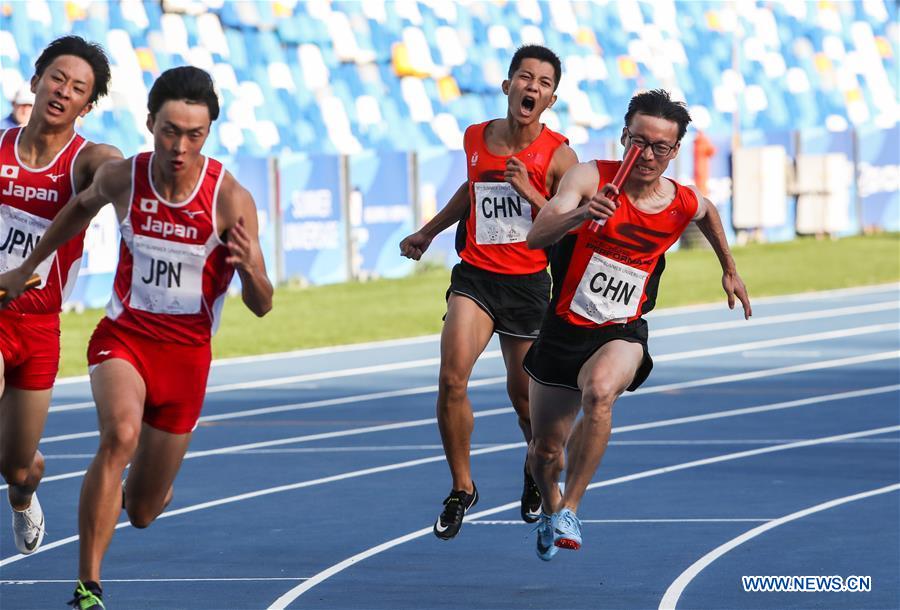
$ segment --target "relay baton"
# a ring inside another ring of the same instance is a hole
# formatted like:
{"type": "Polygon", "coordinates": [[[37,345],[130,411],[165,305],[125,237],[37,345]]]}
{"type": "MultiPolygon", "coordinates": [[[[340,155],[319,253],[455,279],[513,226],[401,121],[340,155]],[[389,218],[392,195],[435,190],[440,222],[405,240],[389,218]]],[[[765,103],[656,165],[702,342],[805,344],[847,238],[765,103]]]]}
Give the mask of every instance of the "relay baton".
{"type": "MultiPolygon", "coordinates": [[[[24,288],[26,291],[30,289],[35,288],[41,284],[41,277],[35,273],[25,282],[24,288]]],[[[4,298],[6,294],[6,290],[0,288],[0,298],[4,298]]]]}
{"type": "MultiPolygon", "coordinates": [[[[611,183],[620,191],[641,154],[643,149],[633,144],[632,144],[625,156],[620,166],[611,183]]],[[[589,229],[594,233],[598,232],[605,223],[606,219],[599,220],[595,219],[591,221],[589,229]]],[[[610,198],[613,202],[617,201],[619,194],[613,194],[610,198]]]]}

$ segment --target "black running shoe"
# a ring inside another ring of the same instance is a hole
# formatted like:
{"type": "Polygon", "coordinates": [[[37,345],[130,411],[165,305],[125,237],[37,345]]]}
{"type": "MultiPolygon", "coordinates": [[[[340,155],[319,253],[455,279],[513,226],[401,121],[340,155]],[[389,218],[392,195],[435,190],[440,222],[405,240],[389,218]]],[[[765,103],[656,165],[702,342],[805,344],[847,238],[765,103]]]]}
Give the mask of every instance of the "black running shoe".
{"type": "Polygon", "coordinates": [[[443,503],[445,507],[443,511],[436,521],[433,530],[435,535],[440,539],[448,540],[456,536],[462,524],[465,513],[478,502],[478,492],[473,481],[473,492],[470,494],[464,491],[458,490],[453,490],[443,503]]]}
{"type": "Polygon", "coordinates": [[[67,603],[77,610],[104,610],[105,607],[102,601],[102,590],[97,583],[90,581],[86,583],[78,581],[74,594],[74,598],[67,603]]]}
{"type": "Polygon", "coordinates": [[[520,502],[520,513],[522,520],[528,523],[534,523],[540,520],[542,499],[540,491],[531,475],[528,473],[527,462],[524,469],[524,483],[523,490],[520,502]]]}

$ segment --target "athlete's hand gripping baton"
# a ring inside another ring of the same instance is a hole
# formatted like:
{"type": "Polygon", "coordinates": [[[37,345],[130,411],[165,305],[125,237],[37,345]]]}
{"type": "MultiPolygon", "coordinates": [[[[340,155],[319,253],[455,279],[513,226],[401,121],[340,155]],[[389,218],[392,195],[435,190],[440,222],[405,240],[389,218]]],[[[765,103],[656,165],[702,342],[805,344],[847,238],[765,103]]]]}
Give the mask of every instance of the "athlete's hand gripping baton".
{"type": "MultiPolygon", "coordinates": [[[[625,156],[620,166],[611,183],[614,186],[620,191],[638,159],[642,153],[643,149],[633,144],[632,144],[625,156]]],[[[596,219],[591,221],[589,228],[594,233],[598,232],[605,223],[606,219],[596,219]]],[[[615,202],[618,198],[618,194],[614,194],[609,198],[615,202]]]]}
{"type": "MultiPolygon", "coordinates": [[[[24,289],[26,291],[30,289],[35,288],[41,284],[41,277],[35,273],[25,282],[24,289]]],[[[0,299],[6,296],[6,290],[0,288],[0,299]]]]}

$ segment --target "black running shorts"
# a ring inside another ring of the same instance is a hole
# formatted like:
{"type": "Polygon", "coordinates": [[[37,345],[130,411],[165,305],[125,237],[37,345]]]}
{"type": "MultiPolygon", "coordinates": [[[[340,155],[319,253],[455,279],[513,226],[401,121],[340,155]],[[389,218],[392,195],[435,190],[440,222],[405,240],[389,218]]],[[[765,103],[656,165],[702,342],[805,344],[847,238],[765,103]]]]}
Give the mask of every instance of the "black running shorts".
{"type": "Polygon", "coordinates": [[[622,340],[641,344],[644,354],[644,358],[627,390],[634,391],[647,379],[654,365],[649,353],[647,343],[648,333],[646,320],[641,318],[623,325],[619,324],[610,325],[599,328],[584,328],[571,325],[551,312],[545,318],[539,336],[525,356],[524,365],[526,372],[537,382],[543,385],[559,387],[580,391],[577,380],[581,368],[600,347],[612,340],[622,340]]]}
{"type": "Polygon", "coordinates": [[[483,270],[461,260],[452,270],[450,286],[445,294],[448,301],[451,294],[456,294],[469,298],[479,305],[494,321],[494,331],[501,334],[530,339],[537,337],[548,306],[550,295],[550,276],[545,270],[531,274],[517,275],[499,274],[483,270]]]}

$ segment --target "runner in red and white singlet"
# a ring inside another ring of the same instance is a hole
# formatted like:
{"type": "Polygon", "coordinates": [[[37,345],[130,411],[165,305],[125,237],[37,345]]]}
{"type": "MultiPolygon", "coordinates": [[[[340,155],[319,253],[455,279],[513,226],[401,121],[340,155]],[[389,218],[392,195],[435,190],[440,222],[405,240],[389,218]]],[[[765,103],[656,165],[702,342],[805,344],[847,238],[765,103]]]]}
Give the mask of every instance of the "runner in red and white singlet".
{"type": "Polygon", "coordinates": [[[635,95],[629,104],[621,141],[626,148],[634,144],[643,152],[620,193],[610,184],[621,162],[598,161],[576,165],[566,174],[557,194],[539,214],[527,239],[535,249],[554,245],[551,265],[554,283],[554,296],[538,337],[524,359],[524,367],[532,378],[530,389],[533,438],[529,451],[533,472],[543,498],[543,512],[537,532],[537,555],[548,562],[560,548],[579,549],[582,543],[580,523],[576,513],[582,497],[606,449],[611,428],[612,403],[626,390],[635,390],[648,376],[653,364],[647,349],[647,324],[642,316],[654,307],[667,249],[677,242],[689,222],[695,221],[716,252],[723,269],[722,283],[732,309],[736,298],[742,302],[745,318],[751,315],[749,297],[734,265],[716,208],[695,189],[686,187],[662,176],[672,158],[676,156],[690,118],[685,105],[672,101],[667,92],[658,89],[635,95]],[[566,468],[565,491],[561,492],[557,484],[564,464],[566,468]],[[593,218],[605,223],[596,233],[590,227],[593,218]],[[619,193],[618,204],[608,197],[619,193]],[[575,425],[580,410],[584,417],[575,425]]]}
{"type": "MultiPolygon", "coordinates": [[[[507,369],[507,392],[516,411],[525,441],[531,438],[527,376],[521,368],[522,359],[538,332],[548,304],[550,285],[545,251],[529,249],[525,239],[537,212],[555,191],[564,172],[578,161],[565,137],[540,124],[541,113],[553,104],[561,75],[560,59],[549,49],[531,44],[516,51],[501,90],[508,98],[507,117],[470,126],[463,135],[468,177],[441,212],[400,244],[402,255],[418,260],[436,235],[458,221],[456,246],[462,262],[454,267],[447,295],[448,309],[442,334],[437,417],[452,479],[452,489],[434,526],[434,534],[443,539],[453,538],[459,530],[465,513],[479,498],[472,478],[469,457],[473,417],[466,388],[474,364],[496,331],[507,369]]],[[[523,521],[536,522],[540,509],[540,495],[526,464],[520,510],[523,521]]]]}
{"type": "MultiPolygon", "coordinates": [[[[75,193],[75,166],[78,155],[89,142],[73,131],[70,139],[48,164],[38,168],[30,167],[20,160],[17,147],[25,128],[13,128],[0,134],[0,273],[18,267],[33,248],[57,213],[75,193]]],[[[63,302],[70,292],[76,280],[82,255],[84,232],[63,245],[35,269],[41,278],[41,284],[10,303],[6,311],[24,314],[59,314],[63,302]]]]}
{"type": "Polygon", "coordinates": [[[216,198],[225,172],[221,162],[206,157],[194,191],[183,202],[168,202],[155,188],[150,173],[152,153],[141,153],[132,158],[132,192],[129,213],[120,224],[122,239],[112,298],[107,308],[107,317],[119,327],[161,341],[192,345],[207,345],[217,326],[225,294],[234,272],[234,266],[225,262],[229,252],[216,230],[216,198]]]}
{"type": "Polygon", "coordinates": [[[100,428],[100,447],[84,478],[79,508],[80,536],[79,581],[74,601],[90,605],[93,598],[101,599],[100,575],[102,559],[112,537],[123,499],[132,525],[147,527],[171,501],[173,484],[201,411],[210,361],[210,343],[224,294],[236,269],[241,278],[243,303],[259,317],[271,310],[272,291],[259,245],[256,209],[252,197],[218,162],[200,154],[220,107],[210,75],[195,67],[182,67],[165,71],[150,88],[148,128],[154,136],[154,152],[103,165],[90,187],[75,197],[58,215],[22,267],[5,275],[17,281],[6,283],[11,293],[20,293],[25,278],[45,254],[83,229],[108,200],[112,202],[120,223],[122,242],[111,301],[89,344],[88,357],[100,428]],[[120,488],[122,473],[130,462],[124,494],[120,488]]]}
{"type": "MultiPolygon", "coordinates": [[[[110,68],[102,48],[72,35],[55,40],[38,56],[31,85],[36,100],[27,126],[0,131],[0,273],[19,267],[37,245],[54,218],[78,190],[84,189],[92,182],[95,172],[106,161],[123,157],[115,147],[87,142],[73,130],[77,119],[88,114],[96,100],[108,92],[110,68]]],[[[84,236],[82,230],[34,266],[41,279],[39,286],[13,300],[13,293],[3,298],[0,316],[0,470],[9,487],[9,499],[13,509],[13,531],[16,547],[25,555],[39,548],[44,533],[44,516],[34,492],[44,472],[43,456],[37,449],[49,408],[52,388],[58,371],[60,348],[59,312],[74,285],[80,266],[84,236]]]]}

